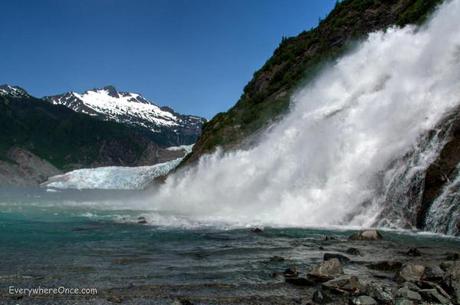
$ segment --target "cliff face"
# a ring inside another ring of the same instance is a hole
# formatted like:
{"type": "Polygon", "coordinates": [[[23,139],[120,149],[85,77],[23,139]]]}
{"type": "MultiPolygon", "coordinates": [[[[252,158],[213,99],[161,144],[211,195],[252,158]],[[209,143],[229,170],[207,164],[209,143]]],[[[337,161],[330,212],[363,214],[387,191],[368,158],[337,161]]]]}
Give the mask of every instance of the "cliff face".
{"type": "Polygon", "coordinates": [[[337,4],[333,11],[314,29],[302,33],[295,37],[283,39],[273,55],[260,70],[255,73],[253,79],[247,84],[239,101],[228,111],[217,115],[210,121],[204,124],[202,133],[193,149],[192,153],[185,159],[182,165],[188,165],[198,160],[203,154],[210,153],[219,146],[225,149],[237,148],[247,139],[257,132],[278,119],[288,109],[290,97],[294,90],[300,85],[308,81],[326,64],[345,52],[352,47],[353,42],[365,38],[368,33],[387,28],[392,25],[403,26],[409,24],[421,24],[442,0],[346,0],[337,4]]]}

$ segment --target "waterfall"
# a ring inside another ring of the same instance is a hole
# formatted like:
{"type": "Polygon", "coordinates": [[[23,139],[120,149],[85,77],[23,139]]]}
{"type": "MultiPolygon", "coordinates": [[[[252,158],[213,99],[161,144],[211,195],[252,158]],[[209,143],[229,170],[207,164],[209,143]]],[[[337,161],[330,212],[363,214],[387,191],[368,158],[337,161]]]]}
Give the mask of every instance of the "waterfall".
{"type": "Polygon", "coordinates": [[[170,176],[149,200],[148,206],[156,212],[179,214],[205,221],[219,221],[241,224],[256,224],[280,226],[332,226],[336,225],[369,226],[375,224],[410,227],[411,200],[419,200],[420,191],[415,188],[405,193],[397,190],[420,184],[422,172],[437,155],[443,142],[443,131],[436,128],[448,112],[460,104],[460,0],[446,2],[422,29],[410,26],[372,33],[352,52],[334,62],[317,77],[293,96],[289,113],[281,121],[264,132],[252,148],[228,152],[219,151],[202,157],[197,165],[170,176]],[[398,211],[399,206],[406,211],[398,211]]]}

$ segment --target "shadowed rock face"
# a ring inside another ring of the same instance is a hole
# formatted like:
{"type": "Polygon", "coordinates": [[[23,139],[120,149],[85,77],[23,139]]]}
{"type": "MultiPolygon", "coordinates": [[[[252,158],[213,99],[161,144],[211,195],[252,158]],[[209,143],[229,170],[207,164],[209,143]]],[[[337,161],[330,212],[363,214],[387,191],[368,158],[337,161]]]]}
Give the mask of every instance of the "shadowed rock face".
{"type": "Polygon", "coordinates": [[[0,161],[0,185],[9,185],[30,186],[37,185],[45,180],[49,177],[61,173],[56,167],[32,153],[26,150],[17,147],[13,147],[8,152],[9,162],[4,161],[0,161]]]}
{"type": "Polygon", "coordinates": [[[425,224],[425,220],[427,213],[433,202],[440,194],[442,190],[449,182],[453,180],[458,173],[457,171],[457,167],[460,162],[460,109],[457,109],[451,116],[447,117],[445,121],[447,121],[452,118],[455,119],[449,132],[447,143],[445,144],[436,160],[429,166],[426,172],[422,201],[417,214],[417,222],[416,224],[418,228],[423,228],[425,224]]]}

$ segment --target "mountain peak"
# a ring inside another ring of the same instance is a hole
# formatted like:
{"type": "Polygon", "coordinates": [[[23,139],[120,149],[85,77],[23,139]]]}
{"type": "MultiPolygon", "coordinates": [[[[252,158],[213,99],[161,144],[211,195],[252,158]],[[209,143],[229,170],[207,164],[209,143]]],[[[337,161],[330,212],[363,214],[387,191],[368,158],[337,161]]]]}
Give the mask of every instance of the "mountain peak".
{"type": "Polygon", "coordinates": [[[103,90],[107,91],[110,96],[115,97],[119,97],[119,95],[117,89],[112,85],[108,85],[104,87],[103,86],[103,90]]]}
{"type": "Polygon", "coordinates": [[[18,86],[14,86],[6,84],[2,84],[4,85],[0,85],[0,96],[8,96],[17,98],[20,97],[30,97],[30,96],[27,92],[27,91],[22,88],[18,86]]]}

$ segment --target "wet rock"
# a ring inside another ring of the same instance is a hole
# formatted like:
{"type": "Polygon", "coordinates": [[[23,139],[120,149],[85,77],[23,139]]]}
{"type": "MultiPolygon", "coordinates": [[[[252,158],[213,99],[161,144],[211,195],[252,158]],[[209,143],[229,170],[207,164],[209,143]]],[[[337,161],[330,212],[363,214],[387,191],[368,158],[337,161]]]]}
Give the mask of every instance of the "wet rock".
{"type": "Polygon", "coordinates": [[[440,293],[435,289],[422,289],[419,291],[425,301],[442,304],[449,304],[450,302],[449,298],[447,298],[440,293]]]}
{"type": "Polygon", "coordinates": [[[383,304],[389,304],[393,303],[393,296],[391,288],[385,286],[381,286],[380,284],[372,282],[368,284],[367,289],[367,294],[375,299],[379,302],[383,304]]]}
{"type": "Polygon", "coordinates": [[[336,292],[344,293],[357,294],[365,292],[367,288],[367,284],[355,276],[348,275],[344,275],[328,281],[322,284],[322,286],[324,289],[336,292]]]}
{"type": "Polygon", "coordinates": [[[410,256],[415,257],[421,256],[423,254],[416,248],[413,248],[409,249],[406,253],[406,255],[410,256]]]}
{"type": "Polygon", "coordinates": [[[257,233],[255,234],[259,233],[263,233],[263,230],[261,228],[255,227],[256,228],[252,228],[250,231],[253,233],[257,233]]]}
{"type": "Polygon", "coordinates": [[[350,300],[350,304],[357,305],[377,305],[377,301],[371,297],[369,296],[363,295],[361,296],[355,297],[350,300]]]}
{"type": "Polygon", "coordinates": [[[286,260],[282,257],[280,256],[272,256],[270,259],[271,262],[282,262],[286,260]]]}
{"type": "Polygon", "coordinates": [[[349,240],[357,240],[372,241],[379,240],[383,239],[383,237],[379,231],[375,230],[363,230],[365,231],[361,231],[354,234],[349,237],[349,240]]]}
{"type": "Polygon", "coordinates": [[[425,266],[409,262],[404,265],[403,266],[398,272],[396,276],[396,280],[399,282],[416,282],[420,280],[421,280],[425,270],[425,266]]]}
{"type": "Polygon", "coordinates": [[[444,276],[444,271],[438,266],[427,266],[425,269],[423,277],[424,280],[433,281],[437,282],[442,280],[444,276]]]}
{"type": "Polygon", "coordinates": [[[357,248],[350,247],[352,248],[348,248],[345,252],[348,254],[357,256],[362,254],[360,252],[357,248]]]}
{"type": "Polygon", "coordinates": [[[457,301],[458,303],[460,300],[460,262],[456,261],[447,269],[447,270],[444,276],[444,285],[450,289],[453,293],[453,294],[457,301]]]}
{"type": "Polygon", "coordinates": [[[396,294],[397,297],[410,300],[417,301],[421,301],[422,299],[421,295],[417,292],[412,290],[405,286],[403,287],[399,288],[396,294]]]}
{"type": "Polygon", "coordinates": [[[319,281],[327,281],[334,278],[335,277],[343,274],[343,270],[342,265],[338,259],[336,258],[332,258],[332,259],[325,261],[322,262],[318,265],[313,268],[308,274],[309,277],[315,279],[319,281]]]}
{"type": "Polygon", "coordinates": [[[379,262],[374,263],[367,265],[370,269],[372,269],[382,271],[395,271],[401,269],[403,264],[401,262],[397,261],[381,261],[379,262]]]}
{"type": "Polygon", "coordinates": [[[421,289],[434,289],[444,297],[448,299],[451,299],[450,295],[438,284],[433,282],[427,281],[423,281],[418,283],[421,289]]]}
{"type": "Polygon", "coordinates": [[[312,299],[315,303],[322,304],[323,304],[327,303],[331,301],[331,298],[320,290],[316,290],[313,294],[312,299]]]}
{"type": "Polygon", "coordinates": [[[326,249],[322,246],[319,246],[318,249],[322,251],[326,249]]]}
{"type": "Polygon", "coordinates": [[[339,260],[341,262],[339,263],[345,264],[349,262],[350,262],[350,258],[347,257],[343,255],[335,253],[325,253],[323,257],[324,262],[325,261],[335,258],[339,260]]]}
{"type": "Polygon", "coordinates": [[[316,285],[316,283],[310,279],[298,277],[287,277],[286,279],[285,277],[285,282],[296,286],[312,286],[316,285]]]}
{"type": "Polygon", "coordinates": [[[291,267],[287,268],[283,273],[283,276],[287,278],[291,278],[298,277],[299,273],[296,268],[297,267],[291,267]]]}
{"type": "Polygon", "coordinates": [[[337,238],[332,236],[327,236],[327,235],[323,237],[322,240],[325,241],[330,241],[337,240],[337,238]]]}
{"type": "Polygon", "coordinates": [[[146,218],[141,216],[142,217],[138,217],[137,219],[137,223],[140,224],[147,224],[147,222],[146,218]]]}

